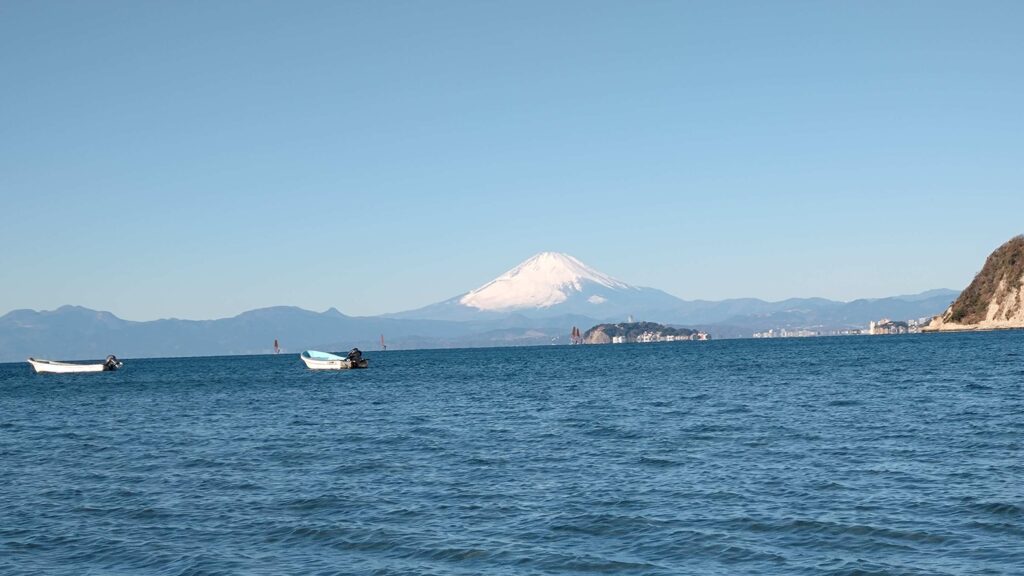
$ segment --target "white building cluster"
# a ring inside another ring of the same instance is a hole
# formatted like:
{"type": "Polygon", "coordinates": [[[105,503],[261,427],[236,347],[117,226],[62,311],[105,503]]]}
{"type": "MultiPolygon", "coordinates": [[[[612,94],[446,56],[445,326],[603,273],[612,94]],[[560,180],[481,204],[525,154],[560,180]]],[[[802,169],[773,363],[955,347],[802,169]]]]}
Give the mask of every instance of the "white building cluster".
{"type": "MultiPolygon", "coordinates": [[[[659,332],[646,331],[636,336],[635,342],[640,343],[665,342],[687,341],[708,340],[709,337],[707,333],[698,331],[689,336],[679,335],[664,335],[659,332]]],[[[616,336],[612,338],[612,343],[625,343],[625,336],[616,336]]]]}
{"type": "Polygon", "coordinates": [[[778,330],[772,329],[761,332],[757,332],[753,334],[753,338],[781,338],[804,337],[814,337],[830,334],[824,334],[819,330],[805,329],[807,328],[789,329],[783,328],[778,330]]]}
{"type": "Polygon", "coordinates": [[[931,320],[930,318],[924,318],[912,319],[905,321],[894,321],[887,318],[884,318],[878,321],[872,321],[869,325],[868,334],[873,335],[908,334],[912,334],[919,333],[923,327],[927,326],[931,320]]]}
{"type": "MultiPolygon", "coordinates": [[[[632,342],[640,343],[669,342],[696,341],[703,341],[710,340],[710,336],[706,333],[702,332],[697,332],[689,336],[679,335],[665,335],[655,332],[645,332],[638,335],[632,342]]],[[[623,335],[611,336],[611,344],[623,344],[631,342],[623,335]]]]}
{"type": "Polygon", "coordinates": [[[753,338],[783,338],[829,336],[906,334],[920,333],[921,329],[929,324],[931,318],[925,317],[903,321],[896,321],[886,318],[870,322],[866,329],[851,328],[847,329],[825,330],[818,327],[806,328],[788,328],[772,329],[753,333],[753,338]]]}

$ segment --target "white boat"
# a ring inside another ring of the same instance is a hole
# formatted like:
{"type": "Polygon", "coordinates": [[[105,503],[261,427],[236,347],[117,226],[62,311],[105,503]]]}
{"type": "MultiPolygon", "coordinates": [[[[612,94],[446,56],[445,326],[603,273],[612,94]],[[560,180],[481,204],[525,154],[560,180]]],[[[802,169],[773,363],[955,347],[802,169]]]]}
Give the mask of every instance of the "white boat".
{"type": "Polygon", "coordinates": [[[27,360],[32,366],[36,373],[78,373],[111,371],[116,370],[122,367],[123,363],[114,356],[110,354],[104,362],[87,364],[54,361],[42,359],[28,358],[27,360]]]}
{"type": "Polygon", "coordinates": [[[300,357],[308,368],[314,370],[336,370],[360,368],[368,368],[368,362],[365,358],[355,361],[333,354],[312,350],[308,350],[301,353],[300,357]]]}

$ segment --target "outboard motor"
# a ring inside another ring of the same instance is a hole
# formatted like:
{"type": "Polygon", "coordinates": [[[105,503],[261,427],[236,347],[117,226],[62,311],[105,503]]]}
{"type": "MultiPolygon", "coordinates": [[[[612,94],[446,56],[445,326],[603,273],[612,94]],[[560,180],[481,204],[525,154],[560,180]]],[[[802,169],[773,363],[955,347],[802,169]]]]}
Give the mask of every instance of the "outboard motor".
{"type": "Polygon", "coordinates": [[[358,348],[354,348],[347,354],[347,359],[349,360],[354,364],[360,362],[362,359],[362,352],[358,348]]]}
{"type": "Polygon", "coordinates": [[[123,363],[117,359],[115,355],[108,355],[104,363],[103,371],[111,371],[116,370],[122,367],[123,363]]]}

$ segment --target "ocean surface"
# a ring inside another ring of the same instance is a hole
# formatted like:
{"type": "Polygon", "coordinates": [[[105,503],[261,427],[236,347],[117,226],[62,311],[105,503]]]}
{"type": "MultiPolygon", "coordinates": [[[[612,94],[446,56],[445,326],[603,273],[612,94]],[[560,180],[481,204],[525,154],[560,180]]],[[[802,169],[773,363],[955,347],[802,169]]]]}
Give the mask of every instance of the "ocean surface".
{"type": "Polygon", "coordinates": [[[1024,332],[696,342],[635,345],[369,352],[369,370],[318,373],[306,370],[296,355],[128,360],[121,372],[77,375],[35,375],[27,363],[0,365],[0,574],[715,574],[915,575],[1024,574],[1024,332]]]}

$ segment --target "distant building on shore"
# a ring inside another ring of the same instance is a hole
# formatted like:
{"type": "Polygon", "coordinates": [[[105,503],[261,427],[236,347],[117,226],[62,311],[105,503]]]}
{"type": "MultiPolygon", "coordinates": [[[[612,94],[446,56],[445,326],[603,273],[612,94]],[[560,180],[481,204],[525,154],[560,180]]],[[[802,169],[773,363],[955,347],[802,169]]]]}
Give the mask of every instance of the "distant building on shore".
{"type": "Polygon", "coordinates": [[[784,338],[807,337],[815,337],[825,335],[833,335],[831,334],[824,334],[819,330],[804,328],[789,329],[785,328],[779,329],[771,329],[761,332],[757,332],[753,334],[753,338],[784,338]]]}
{"type": "Polygon", "coordinates": [[[865,334],[866,331],[856,328],[825,329],[821,327],[812,327],[808,328],[790,328],[770,329],[753,333],[751,337],[760,339],[769,338],[794,338],[811,337],[834,336],[851,336],[865,334]]]}
{"type": "Polygon", "coordinates": [[[868,333],[871,335],[882,335],[899,334],[916,333],[918,328],[916,320],[914,321],[913,332],[911,330],[911,326],[908,322],[900,321],[894,321],[887,318],[876,321],[869,322],[869,328],[868,333]]]}
{"type": "Polygon", "coordinates": [[[866,329],[852,328],[829,329],[821,326],[811,327],[783,328],[774,328],[752,333],[752,337],[761,339],[768,338],[792,338],[830,336],[877,335],[917,334],[930,323],[931,318],[925,317],[902,321],[885,318],[875,321],[871,321],[866,329]]]}

